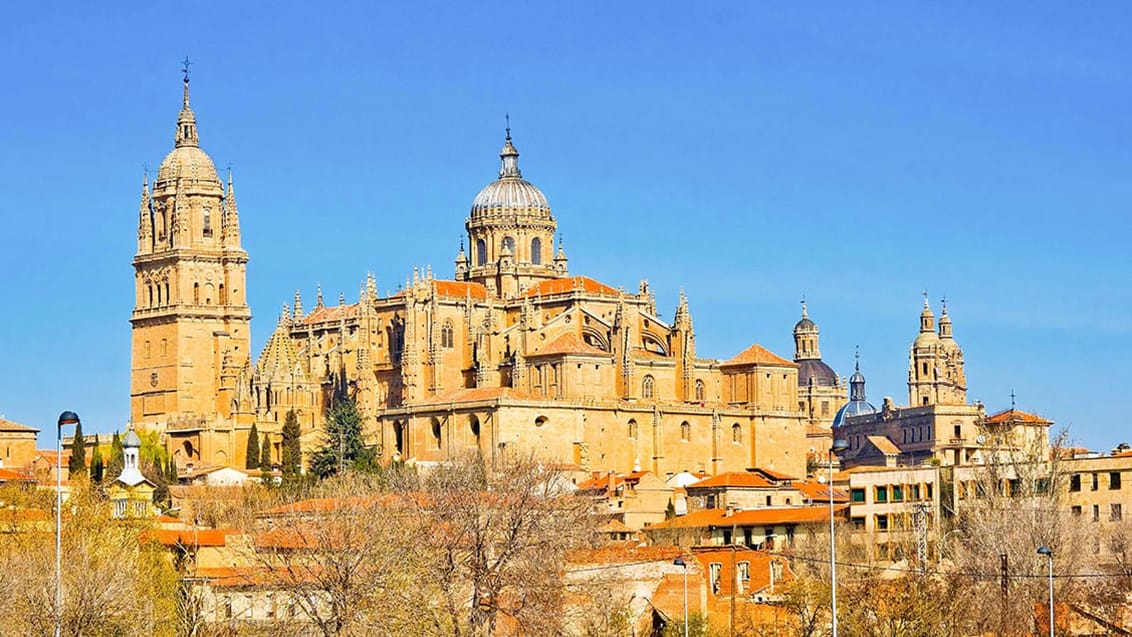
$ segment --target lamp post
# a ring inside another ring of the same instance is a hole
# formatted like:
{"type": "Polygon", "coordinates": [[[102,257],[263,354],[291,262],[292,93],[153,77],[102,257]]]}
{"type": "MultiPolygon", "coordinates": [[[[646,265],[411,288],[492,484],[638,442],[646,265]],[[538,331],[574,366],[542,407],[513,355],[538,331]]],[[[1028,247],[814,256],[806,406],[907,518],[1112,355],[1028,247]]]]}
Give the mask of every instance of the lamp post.
{"type": "Polygon", "coordinates": [[[831,603],[832,637],[837,637],[838,633],[837,606],[836,557],[834,515],[833,463],[834,455],[840,453],[850,447],[846,440],[835,440],[829,451],[829,481],[828,485],[829,501],[830,547],[831,583],[831,603]]]}
{"type": "Polygon", "coordinates": [[[1049,546],[1043,545],[1037,549],[1037,553],[1047,557],[1048,567],[1048,571],[1049,609],[1049,637],[1054,637],[1054,599],[1053,576],[1053,551],[1049,546]]]}
{"type": "Polygon", "coordinates": [[[689,637],[688,600],[687,573],[687,564],[682,557],[677,557],[672,564],[683,568],[683,602],[684,624],[684,637],[689,637]]]}
{"type": "Polygon", "coordinates": [[[65,411],[58,417],[57,428],[57,468],[56,475],[57,479],[55,516],[56,520],[55,541],[55,637],[60,637],[61,633],[62,613],[61,543],[61,512],[62,502],[61,479],[61,445],[62,429],[64,425],[78,425],[80,421],[79,417],[74,411],[65,411]]]}

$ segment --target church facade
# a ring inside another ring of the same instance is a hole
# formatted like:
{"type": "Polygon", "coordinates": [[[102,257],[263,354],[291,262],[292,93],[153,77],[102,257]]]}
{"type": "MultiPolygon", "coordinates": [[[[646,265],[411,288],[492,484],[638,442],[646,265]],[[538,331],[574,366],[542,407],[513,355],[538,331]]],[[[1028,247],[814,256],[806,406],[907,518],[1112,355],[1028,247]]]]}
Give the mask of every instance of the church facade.
{"type": "Polygon", "coordinates": [[[354,303],[325,304],[320,291],[310,308],[299,295],[285,305],[263,350],[252,362],[245,280],[248,256],[240,246],[240,223],[231,176],[222,184],[210,159],[200,148],[186,77],[174,148],[162,163],[155,181],[143,185],[138,227],[130,415],[134,426],[159,430],[179,465],[241,465],[249,429],[254,422],[278,462],[281,426],[292,410],[300,422],[305,450],[318,445],[325,410],[339,396],[352,396],[367,419],[364,433],[383,458],[430,463],[475,449],[491,459],[507,453],[530,453],[579,471],[644,469],[663,475],[687,470],[719,473],[756,467],[805,476],[807,455],[845,398],[845,385],[819,358],[816,326],[805,316],[795,329],[796,360],[786,360],[755,343],[727,361],[698,358],[691,308],[683,293],[670,319],[661,316],[647,281],[631,292],[571,272],[546,195],[521,175],[518,152],[507,129],[497,177],[474,198],[450,280],[417,270],[397,293],[381,297],[373,274],[366,277],[354,303]]]}

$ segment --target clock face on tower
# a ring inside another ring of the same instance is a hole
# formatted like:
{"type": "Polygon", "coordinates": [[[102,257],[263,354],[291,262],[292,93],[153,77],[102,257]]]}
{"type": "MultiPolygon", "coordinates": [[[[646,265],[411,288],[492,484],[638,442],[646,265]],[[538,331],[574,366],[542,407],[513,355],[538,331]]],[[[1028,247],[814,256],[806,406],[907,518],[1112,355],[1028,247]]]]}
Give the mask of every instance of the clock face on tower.
{"type": "Polygon", "coordinates": [[[155,387],[158,385],[159,377],[157,372],[152,372],[150,376],[150,383],[151,387],[155,387]]]}

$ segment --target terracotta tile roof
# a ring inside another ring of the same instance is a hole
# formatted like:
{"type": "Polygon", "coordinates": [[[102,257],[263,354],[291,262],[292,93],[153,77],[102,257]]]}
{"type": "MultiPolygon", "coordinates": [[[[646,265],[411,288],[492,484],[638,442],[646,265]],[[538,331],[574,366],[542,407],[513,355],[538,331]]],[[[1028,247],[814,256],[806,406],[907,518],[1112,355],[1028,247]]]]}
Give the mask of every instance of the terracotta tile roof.
{"type": "Polygon", "coordinates": [[[782,486],[769,481],[762,475],[752,472],[730,472],[710,477],[685,488],[689,491],[702,488],[716,488],[729,487],[738,488],[773,489],[782,486]]]}
{"type": "Polygon", "coordinates": [[[432,280],[433,288],[436,295],[450,297],[465,298],[469,296],[473,299],[484,300],[487,298],[488,294],[486,287],[478,283],[447,280],[432,280]]]}
{"type": "Polygon", "coordinates": [[[36,479],[34,475],[10,470],[4,468],[0,468],[0,482],[34,482],[36,479]]]}
{"type": "Polygon", "coordinates": [[[754,364],[792,367],[797,368],[797,364],[780,357],[758,344],[753,344],[732,358],[722,363],[720,367],[731,366],[756,365],[754,364]]]}
{"type": "Polygon", "coordinates": [[[0,418],[0,431],[13,432],[22,432],[35,433],[39,431],[39,429],[32,428],[1,417],[0,418]]]}
{"type": "MultiPolygon", "coordinates": [[[[596,490],[603,491],[609,488],[610,482],[610,477],[608,473],[597,472],[593,472],[590,479],[585,480],[576,484],[576,489],[580,491],[591,491],[596,490]]],[[[627,482],[635,484],[640,481],[641,478],[650,472],[644,471],[639,471],[628,474],[614,474],[613,479],[613,487],[615,488],[627,482]]]]}
{"type": "Polygon", "coordinates": [[[619,543],[615,543],[595,549],[582,549],[571,552],[567,558],[568,564],[579,565],[608,564],[625,564],[657,561],[670,562],[684,553],[680,547],[668,546],[641,545],[633,540],[619,543]]]}
{"type": "Polygon", "coordinates": [[[333,306],[325,306],[320,308],[316,308],[311,312],[302,318],[298,323],[303,324],[311,324],[327,322],[353,318],[358,315],[359,306],[356,304],[333,306]]]}
{"type": "MultiPolygon", "coordinates": [[[[697,511],[646,527],[646,530],[670,528],[697,528],[786,524],[809,524],[828,521],[829,508],[820,506],[764,508],[736,511],[729,517],[724,509],[707,509],[697,511]]],[[[835,506],[835,512],[844,512],[848,510],[847,506],[835,506]]]]}
{"type": "Polygon", "coordinates": [[[597,356],[609,358],[611,354],[587,343],[574,333],[570,332],[561,335],[534,352],[529,356],[540,356],[573,354],[578,355],[597,356]]]}
{"type": "Polygon", "coordinates": [[[879,451],[887,455],[898,455],[902,452],[890,439],[885,436],[867,436],[867,440],[879,451]]]}
{"type": "Polygon", "coordinates": [[[154,541],[164,546],[169,547],[180,545],[202,547],[202,546],[217,547],[226,545],[226,539],[228,535],[239,534],[235,529],[150,529],[142,533],[142,539],[154,541]]]}
{"type": "Polygon", "coordinates": [[[581,276],[559,278],[542,281],[527,290],[526,296],[544,296],[569,292],[575,290],[607,294],[618,294],[617,290],[609,286],[587,277],[581,276]]]}
{"type": "Polygon", "coordinates": [[[1052,424],[1052,422],[1033,414],[1014,409],[1007,409],[987,417],[985,421],[988,424],[1008,424],[1014,422],[1018,422],[1030,424],[1041,424],[1045,425],[1052,424]]]}
{"type": "MultiPolygon", "coordinates": [[[[827,484],[811,480],[799,482],[791,484],[796,488],[806,497],[813,501],[828,502],[830,497],[830,490],[827,484]]],[[[846,503],[850,500],[848,492],[842,489],[834,488],[832,493],[835,504],[839,502],[846,503]]]]}
{"type": "Polygon", "coordinates": [[[482,388],[474,388],[460,389],[421,401],[416,405],[443,405],[451,403],[477,402],[500,399],[507,400],[530,400],[530,395],[516,389],[507,387],[486,387],[482,388]]]}

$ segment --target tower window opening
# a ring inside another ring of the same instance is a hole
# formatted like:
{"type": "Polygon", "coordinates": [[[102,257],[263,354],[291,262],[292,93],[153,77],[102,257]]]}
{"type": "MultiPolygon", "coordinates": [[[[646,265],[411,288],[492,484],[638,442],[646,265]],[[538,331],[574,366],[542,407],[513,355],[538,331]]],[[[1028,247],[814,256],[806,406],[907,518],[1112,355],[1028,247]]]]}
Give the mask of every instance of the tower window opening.
{"type": "Polygon", "coordinates": [[[531,253],[530,262],[534,265],[541,265],[542,261],[541,254],[541,240],[537,237],[532,239],[531,244],[531,253]]]}
{"type": "Polygon", "coordinates": [[[212,237],[213,233],[212,234],[211,214],[210,210],[206,208],[203,213],[203,222],[202,233],[204,237],[212,237]]]}
{"type": "Polygon", "coordinates": [[[194,282],[193,287],[193,304],[200,304],[200,287],[199,283],[194,282]]]}
{"type": "Polygon", "coordinates": [[[681,435],[681,440],[685,442],[690,441],[691,435],[691,425],[686,421],[681,423],[680,429],[681,435]]]}
{"type": "Polygon", "coordinates": [[[154,301],[154,289],[152,285],[148,285],[148,305],[152,306],[154,301]]]}
{"type": "Polygon", "coordinates": [[[482,239],[478,239],[476,242],[476,265],[481,266],[486,265],[487,261],[487,255],[486,242],[482,239]]]}
{"type": "Polygon", "coordinates": [[[732,430],[732,444],[742,444],[742,429],[740,423],[734,423],[731,428],[732,430]]]}
{"type": "Polygon", "coordinates": [[[696,380],[695,387],[695,392],[694,396],[696,401],[705,401],[705,388],[704,384],[702,380],[696,380]]]}
{"type": "Polygon", "coordinates": [[[219,294],[219,302],[222,306],[228,304],[227,293],[224,283],[220,283],[218,288],[219,294]]]}
{"type": "Polygon", "coordinates": [[[638,436],[638,426],[637,422],[633,419],[628,421],[628,438],[632,439],[636,439],[638,436]]]}

